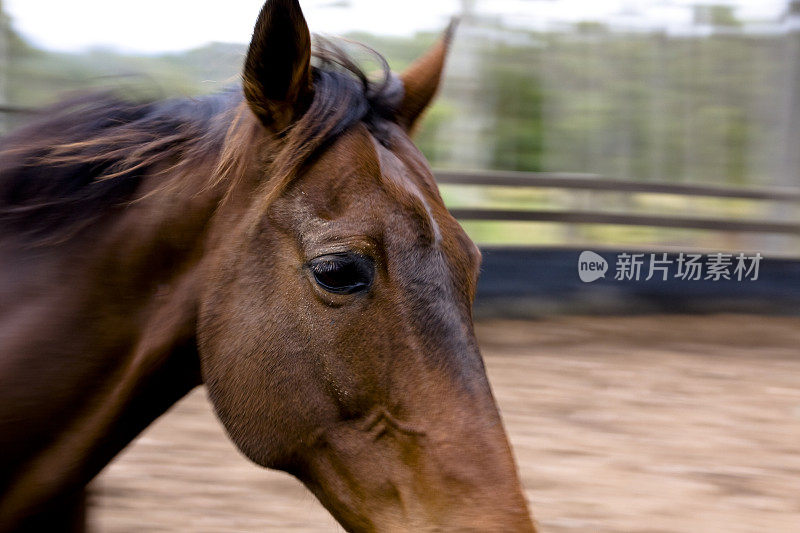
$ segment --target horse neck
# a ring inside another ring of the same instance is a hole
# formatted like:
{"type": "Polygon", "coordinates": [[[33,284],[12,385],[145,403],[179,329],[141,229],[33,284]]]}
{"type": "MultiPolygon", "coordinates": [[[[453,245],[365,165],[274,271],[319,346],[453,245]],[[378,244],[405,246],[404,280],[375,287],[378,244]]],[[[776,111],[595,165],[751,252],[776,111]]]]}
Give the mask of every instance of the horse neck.
{"type": "Polygon", "coordinates": [[[223,187],[209,187],[199,174],[197,186],[160,187],[157,175],[144,180],[142,199],[67,243],[35,252],[5,253],[0,245],[0,292],[9,292],[17,303],[0,314],[0,359],[4,385],[0,396],[0,452],[14,468],[0,474],[0,508],[0,521],[12,524],[68,492],[84,485],[145,427],[201,381],[194,337],[201,262],[210,222],[225,192],[223,187]],[[30,273],[12,288],[7,270],[30,265],[30,273]],[[28,407],[26,428],[11,425],[21,404],[28,407]],[[33,291],[38,298],[24,298],[33,291]]]}

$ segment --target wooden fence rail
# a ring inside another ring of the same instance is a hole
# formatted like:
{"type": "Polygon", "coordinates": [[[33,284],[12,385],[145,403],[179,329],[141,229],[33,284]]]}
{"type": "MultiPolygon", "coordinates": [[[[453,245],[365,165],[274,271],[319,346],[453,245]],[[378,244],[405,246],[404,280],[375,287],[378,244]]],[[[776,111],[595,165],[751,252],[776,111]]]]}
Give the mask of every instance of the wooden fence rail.
{"type": "Polygon", "coordinates": [[[460,171],[440,170],[435,172],[437,182],[445,184],[572,189],[618,192],[670,194],[688,196],[699,196],[794,202],[800,202],[800,188],[767,188],[733,187],[665,182],[654,182],[612,179],[593,174],[550,172],[534,173],[503,171],[460,171]]]}
{"type": "MultiPolygon", "coordinates": [[[[800,208],[800,188],[737,187],[659,182],[646,182],[605,178],[598,175],[566,173],[530,173],[495,171],[448,171],[441,170],[434,173],[439,184],[566,189],[627,193],[644,193],[699,197],[754,200],[774,202],[784,207],[780,212],[788,212],[786,208],[800,208]]],[[[682,217],[587,210],[532,210],[481,208],[452,208],[450,213],[462,220],[551,222],[573,224],[605,224],[756,233],[795,235],[800,236],[800,220],[785,219],[775,220],[761,220],[688,216],[682,217]]]]}

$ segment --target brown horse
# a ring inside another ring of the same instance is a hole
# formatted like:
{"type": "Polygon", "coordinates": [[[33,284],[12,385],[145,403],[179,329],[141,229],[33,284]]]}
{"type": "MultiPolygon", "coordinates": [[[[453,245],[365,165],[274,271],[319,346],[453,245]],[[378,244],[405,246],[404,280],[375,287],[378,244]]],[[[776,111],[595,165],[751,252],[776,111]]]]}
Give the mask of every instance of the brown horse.
{"type": "Polygon", "coordinates": [[[197,100],[136,103],[96,96],[60,105],[37,122],[3,140],[0,170],[0,531],[64,531],[83,527],[83,487],[138,433],[193,388],[204,382],[216,412],[234,442],[254,463],[292,473],[310,489],[345,528],[354,531],[533,531],[509,446],[473,334],[471,308],[480,261],[479,251],[445,209],[426,161],[407,136],[437,89],[450,34],[399,77],[368,78],[342,53],[328,46],[312,63],[310,34],[296,0],[270,0],[261,11],[245,63],[242,90],[197,100]]]}

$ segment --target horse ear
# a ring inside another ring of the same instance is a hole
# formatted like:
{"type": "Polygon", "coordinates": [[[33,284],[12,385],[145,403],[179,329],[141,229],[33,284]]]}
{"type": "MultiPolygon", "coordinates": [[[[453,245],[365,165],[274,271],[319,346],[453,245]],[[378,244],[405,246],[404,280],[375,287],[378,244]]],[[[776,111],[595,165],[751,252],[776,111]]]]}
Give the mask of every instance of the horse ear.
{"type": "Polygon", "coordinates": [[[435,95],[439,85],[449,47],[458,21],[454,18],[450,23],[441,38],[428,52],[413,63],[400,75],[404,88],[404,96],[397,114],[398,123],[408,131],[412,130],[417,120],[430,103],[435,95]]]}
{"type": "Polygon", "coordinates": [[[243,77],[243,89],[249,107],[265,126],[276,131],[283,130],[307,109],[312,95],[312,85],[310,65],[311,51],[311,40],[309,30],[297,0],[267,0],[258,17],[245,62],[243,77]]]}

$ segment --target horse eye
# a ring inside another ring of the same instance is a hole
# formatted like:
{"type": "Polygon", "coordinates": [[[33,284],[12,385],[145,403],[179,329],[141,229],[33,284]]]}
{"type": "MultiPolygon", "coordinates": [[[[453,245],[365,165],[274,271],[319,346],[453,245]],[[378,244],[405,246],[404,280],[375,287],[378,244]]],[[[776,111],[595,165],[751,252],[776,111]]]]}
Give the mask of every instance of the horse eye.
{"type": "Polygon", "coordinates": [[[351,294],[368,290],[372,284],[374,276],[374,265],[371,259],[355,253],[343,253],[339,254],[331,254],[315,258],[307,264],[317,284],[326,291],[337,294],[351,294]]]}

